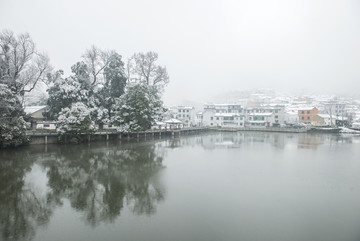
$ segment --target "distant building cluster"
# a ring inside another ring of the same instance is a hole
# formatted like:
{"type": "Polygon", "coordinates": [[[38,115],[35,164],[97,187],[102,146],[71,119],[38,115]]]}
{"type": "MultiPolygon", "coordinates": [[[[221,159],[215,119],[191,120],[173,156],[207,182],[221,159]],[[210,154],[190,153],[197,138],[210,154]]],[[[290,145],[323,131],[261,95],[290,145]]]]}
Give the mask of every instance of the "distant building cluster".
{"type": "MultiPolygon", "coordinates": [[[[252,128],[283,127],[299,127],[307,125],[316,126],[344,126],[360,128],[360,100],[355,100],[351,98],[342,98],[330,96],[309,96],[301,97],[282,95],[277,95],[262,93],[251,94],[247,99],[240,99],[234,103],[228,104],[220,103],[204,104],[202,108],[196,108],[193,106],[174,106],[169,108],[164,122],[156,122],[155,127],[163,128],[170,126],[178,128],[195,127],[224,127],[239,128],[243,127],[252,128]]],[[[31,106],[25,108],[26,113],[31,115],[33,120],[32,125],[32,129],[56,129],[56,122],[47,120],[44,115],[47,106],[31,106]]],[[[116,128],[110,124],[104,124],[102,128],[107,129],[116,128]]]]}
{"type": "Polygon", "coordinates": [[[234,103],[228,104],[218,103],[204,104],[202,109],[195,110],[195,107],[187,106],[176,106],[170,108],[168,115],[183,122],[184,126],[191,127],[230,127],[234,128],[245,127],[251,128],[284,127],[299,127],[307,125],[316,126],[347,126],[356,128],[360,128],[360,101],[349,98],[341,98],[330,96],[311,96],[300,97],[276,95],[278,96],[257,93],[252,95],[247,99],[240,99],[234,103]]]}

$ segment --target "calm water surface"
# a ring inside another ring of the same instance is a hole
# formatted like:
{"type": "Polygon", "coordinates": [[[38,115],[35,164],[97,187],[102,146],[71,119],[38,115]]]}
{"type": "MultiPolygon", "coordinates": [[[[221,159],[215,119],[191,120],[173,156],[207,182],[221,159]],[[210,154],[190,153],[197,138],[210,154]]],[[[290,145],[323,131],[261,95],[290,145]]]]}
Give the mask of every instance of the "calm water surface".
{"type": "Polygon", "coordinates": [[[244,240],[259,241],[263,240],[316,241],[360,241],[360,136],[266,133],[243,133],[218,133],[161,140],[152,140],[137,142],[106,142],[72,146],[32,146],[9,151],[0,151],[0,240],[34,240],[38,241],[85,240],[183,241],[190,240],[199,241],[244,240]]]}

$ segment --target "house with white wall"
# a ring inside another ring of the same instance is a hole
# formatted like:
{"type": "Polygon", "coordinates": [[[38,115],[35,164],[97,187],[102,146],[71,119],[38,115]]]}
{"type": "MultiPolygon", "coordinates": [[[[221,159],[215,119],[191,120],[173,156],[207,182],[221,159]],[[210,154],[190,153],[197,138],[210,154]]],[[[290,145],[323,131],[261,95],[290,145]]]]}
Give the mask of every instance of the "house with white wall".
{"type": "MultiPolygon", "coordinates": [[[[285,123],[285,107],[283,106],[277,105],[271,106],[273,105],[267,105],[265,106],[261,106],[246,108],[244,111],[245,115],[247,116],[247,121],[249,121],[249,118],[248,118],[257,114],[268,114],[262,116],[272,122],[268,125],[271,126],[279,126],[285,123]],[[270,116],[274,116],[270,118],[267,117],[270,116]],[[267,115],[269,114],[274,114],[272,115],[267,115]]],[[[255,125],[251,124],[250,126],[256,126],[255,121],[254,124],[255,125]]],[[[259,115],[259,118],[262,119],[262,117],[260,118],[261,115],[259,115]]],[[[254,119],[252,118],[250,118],[250,119],[254,119]]]]}
{"type": "Polygon", "coordinates": [[[246,119],[247,117],[245,124],[246,127],[261,128],[271,127],[274,126],[275,122],[277,124],[275,121],[275,113],[271,113],[267,112],[265,113],[253,113],[247,114],[246,119]]]}
{"type": "Polygon", "coordinates": [[[284,123],[290,125],[294,125],[299,123],[300,122],[298,112],[292,111],[287,111],[286,113],[285,111],[285,116],[284,123]]]}
{"type": "Polygon", "coordinates": [[[35,129],[38,130],[56,130],[57,122],[55,121],[38,121],[37,120],[35,129]]]}
{"type": "Polygon", "coordinates": [[[242,106],[238,104],[205,104],[203,112],[197,114],[197,122],[198,126],[208,126],[231,127],[244,127],[245,116],[242,114],[243,110],[242,106]]]}
{"type": "Polygon", "coordinates": [[[185,106],[174,106],[169,108],[169,112],[170,114],[169,118],[175,118],[181,121],[182,121],[183,125],[187,127],[196,126],[197,124],[196,120],[196,116],[195,107],[185,106]]]}
{"type": "Polygon", "coordinates": [[[204,107],[204,112],[208,111],[212,111],[216,113],[239,113],[239,114],[243,112],[243,109],[241,105],[239,104],[205,104],[204,107]]]}
{"type": "Polygon", "coordinates": [[[202,126],[213,127],[226,127],[237,128],[244,127],[245,123],[245,117],[243,114],[235,113],[216,113],[212,111],[207,111],[203,112],[203,119],[202,126]]]}

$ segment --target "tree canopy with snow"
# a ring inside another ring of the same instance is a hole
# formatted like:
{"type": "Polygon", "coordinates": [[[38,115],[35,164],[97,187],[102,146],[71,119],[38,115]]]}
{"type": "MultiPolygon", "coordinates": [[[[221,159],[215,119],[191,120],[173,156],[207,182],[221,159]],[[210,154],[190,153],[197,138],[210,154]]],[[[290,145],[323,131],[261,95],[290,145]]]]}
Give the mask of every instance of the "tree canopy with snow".
{"type": "Polygon", "coordinates": [[[72,104],[70,108],[66,108],[62,109],[60,113],[59,112],[57,127],[59,135],[60,141],[67,142],[77,143],[81,141],[81,135],[87,134],[91,134],[94,132],[95,128],[94,124],[90,117],[90,110],[86,105],[81,102],[77,102],[72,104]]]}
{"type": "Polygon", "coordinates": [[[5,84],[0,84],[0,148],[15,147],[27,143],[28,139],[26,135],[26,123],[24,119],[26,115],[22,107],[19,97],[14,94],[5,84]]]}
{"type": "Polygon", "coordinates": [[[49,58],[44,54],[37,51],[35,44],[28,33],[15,35],[12,31],[5,30],[0,33],[0,107],[0,148],[22,145],[29,141],[26,135],[26,123],[25,121],[26,115],[23,108],[24,94],[32,91],[40,81],[46,82],[48,74],[52,71],[49,62],[49,58]]]}
{"type": "Polygon", "coordinates": [[[157,120],[161,120],[163,114],[165,110],[157,89],[152,86],[149,86],[144,83],[133,83],[128,85],[124,94],[118,101],[118,108],[113,119],[113,123],[117,126],[119,126],[120,131],[126,132],[131,131],[143,131],[149,129],[153,123],[157,120]]]}

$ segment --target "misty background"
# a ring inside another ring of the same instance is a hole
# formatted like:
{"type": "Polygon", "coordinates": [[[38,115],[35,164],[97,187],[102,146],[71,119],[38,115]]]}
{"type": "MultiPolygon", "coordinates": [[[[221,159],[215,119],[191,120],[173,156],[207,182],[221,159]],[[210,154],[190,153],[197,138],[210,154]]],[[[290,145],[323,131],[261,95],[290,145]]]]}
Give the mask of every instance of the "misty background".
{"type": "Polygon", "coordinates": [[[92,45],[105,49],[113,49],[122,55],[124,60],[136,52],[156,51],[159,55],[159,65],[166,65],[171,81],[165,89],[164,100],[166,105],[180,104],[185,100],[204,102],[213,96],[223,93],[260,88],[270,88],[298,93],[358,94],[360,85],[360,2],[355,0],[281,1],[237,1],[233,0],[217,1],[169,1],[165,0],[99,1],[90,0],[84,1],[0,0],[0,29],[8,29],[18,33],[28,32],[39,49],[47,53],[55,69],[63,69],[66,74],[70,74],[70,67],[79,60],[84,51],[92,45]]]}

